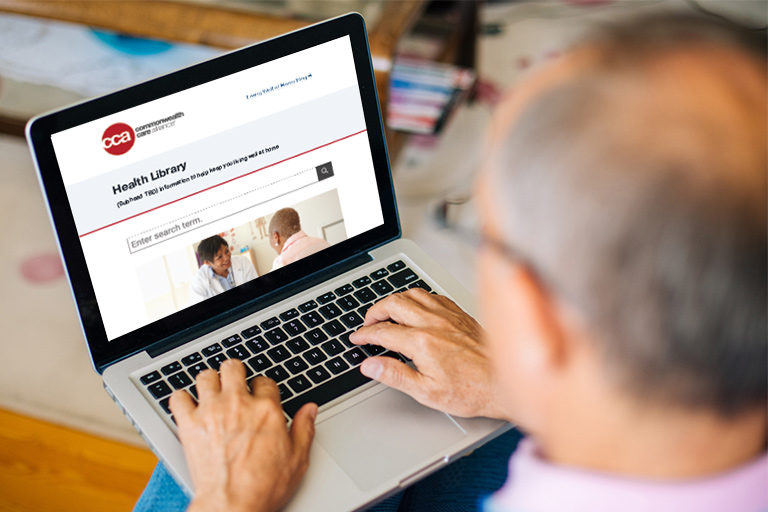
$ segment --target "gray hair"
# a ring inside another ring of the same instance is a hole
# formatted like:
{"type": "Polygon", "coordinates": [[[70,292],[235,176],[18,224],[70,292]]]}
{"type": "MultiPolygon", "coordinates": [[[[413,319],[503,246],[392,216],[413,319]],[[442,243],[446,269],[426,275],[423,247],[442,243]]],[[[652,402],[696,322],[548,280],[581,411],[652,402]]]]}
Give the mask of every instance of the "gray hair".
{"type": "MultiPolygon", "coordinates": [[[[678,15],[656,16],[616,25],[584,43],[601,54],[587,72],[551,88],[534,99],[516,120],[497,155],[492,178],[507,240],[525,248],[532,269],[557,297],[574,305],[593,330],[607,366],[625,389],[637,398],[717,411],[724,416],[734,415],[766,403],[767,322],[766,153],[765,93],[755,100],[734,78],[720,75],[716,79],[749,121],[740,134],[727,133],[734,123],[720,125],[716,115],[701,115],[707,104],[681,108],[658,101],[643,74],[656,58],[700,44],[734,49],[742,55],[755,57],[756,69],[765,74],[765,40],[712,21],[678,15]],[[729,144],[737,139],[752,157],[746,158],[729,144]]],[[[680,82],[680,90],[697,86],[680,82]]]]}
{"type": "Polygon", "coordinates": [[[298,212],[292,208],[283,208],[274,213],[270,221],[268,229],[270,234],[277,232],[282,238],[287,238],[301,230],[300,218],[298,212]]]}

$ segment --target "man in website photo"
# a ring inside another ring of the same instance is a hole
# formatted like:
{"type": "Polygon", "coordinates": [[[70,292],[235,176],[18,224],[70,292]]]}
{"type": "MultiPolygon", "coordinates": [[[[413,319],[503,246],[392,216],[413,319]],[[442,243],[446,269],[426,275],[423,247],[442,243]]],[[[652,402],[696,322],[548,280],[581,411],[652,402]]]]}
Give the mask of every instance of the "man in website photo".
{"type": "Polygon", "coordinates": [[[258,275],[251,261],[245,256],[232,254],[227,242],[220,235],[215,235],[200,242],[197,251],[198,258],[203,262],[195,275],[190,288],[193,302],[198,302],[218,294],[256,278],[258,275]]]}
{"type": "Polygon", "coordinates": [[[269,224],[269,236],[270,246],[278,253],[273,263],[273,271],[326,248],[330,246],[329,242],[323,239],[309,236],[302,230],[298,212],[292,208],[284,208],[277,211],[272,217],[269,224]]]}
{"type": "MultiPolygon", "coordinates": [[[[454,231],[477,245],[478,297],[483,327],[447,298],[414,289],[382,299],[367,312],[364,325],[350,339],[358,345],[375,344],[406,355],[414,365],[383,356],[366,358],[360,371],[434,409],[463,417],[484,416],[508,420],[527,434],[515,451],[508,433],[380,504],[371,510],[596,511],[768,511],[766,331],[766,123],[768,78],[765,34],[741,30],[723,22],[684,15],[651,15],[608,26],[528,76],[497,106],[476,191],[481,227],[454,231]]],[[[244,364],[230,359],[221,365],[221,375],[210,369],[197,374],[198,403],[184,390],[173,393],[171,403],[196,491],[191,505],[160,465],[136,510],[277,510],[289,502],[307,469],[318,406],[306,403],[287,429],[275,382],[259,375],[246,387],[244,364]]]]}

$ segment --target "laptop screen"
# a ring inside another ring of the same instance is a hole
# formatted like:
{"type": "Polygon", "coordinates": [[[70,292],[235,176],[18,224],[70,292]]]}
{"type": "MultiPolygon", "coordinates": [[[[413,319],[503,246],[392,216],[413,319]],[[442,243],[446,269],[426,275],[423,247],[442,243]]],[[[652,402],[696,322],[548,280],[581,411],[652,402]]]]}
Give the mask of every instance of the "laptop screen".
{"type": "Polygon", "coordinates": [[[51,140],[106,336],[109,341],[260,279],[278,269],[299,269],[303,259],[384,224],[384,219],[349,35],[344,36],[52,134],[51,140]]]}

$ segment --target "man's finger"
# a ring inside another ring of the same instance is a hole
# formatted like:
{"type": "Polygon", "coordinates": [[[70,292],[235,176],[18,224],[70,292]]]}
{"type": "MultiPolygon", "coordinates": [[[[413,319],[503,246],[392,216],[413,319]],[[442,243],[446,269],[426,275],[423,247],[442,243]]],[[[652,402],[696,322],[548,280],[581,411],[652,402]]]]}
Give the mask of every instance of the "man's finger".
{"type": "Polygon", "coordinates": [[[420,303],[416,301],[406,293],[397,293],[387,297],[376,303],[367,311],[363,325],[367,326],[386,321],[391,320],[399,324],[416,327],[422,327],[429,324],[424,317],[427,311],[420,303]]]}
{"type": "Polygon", "coordinates": [[[423,381],[424,377],[418,372],[412,368],[396,359],[389,357],[384,356],[380,357],[370,357],[363,361],[360,369],[363,374],[386,385],[401,391],[415,398],[420,395],[423,388],[423,381]]]}
{"type": "Polygon", "coordinates": [[[413,328],[390,323],[379,323],[369,326],[362,327],[358,330],[350,335],[350,341],[359,345],[374,344],[401,353],[410,359],[416,359],[417,355],[415,351],[416,348],[412,342],[414,332],[413,328]]]}
{"type": "Polygon", "coordinates": [[[178,390],[171,395],[169,405],[172,413],[177,421],[184,421],[194,412],[196,405],[191,395],[187,392],[182,390],[178,390]]]}
{"type": "Polygon", "coordinates": [[[247,385],[245,381],[245,367],[241,361],[234,359],[230,359],[223,362],[220,368],[221,374],[220,378],[222,391],[229,392],[247,392],[247,385]]]}
{"type": "Polygon", "coordinates": [[[298,457],[301,462],[307,463],[310,449],[315,433],[315,421],[317,414],[317,405],[313,403],[306,403],[296,414],[291,425],[290,433],[294,448],[294,456],[298,457]]]}
{"type": "Polygon", "coordinates": [[[200,400],[204,400],[219,393],[221,389],[220,380],[218,375],[215,370],[207,369],[197,374],[196,379],[197,390],[200,400]]]}
{"type": "Polygon", "coordinates": [[[279,403],[280,399],[279,391],[277,385],[273,380],[263,376],[258,376],[251,381],[252,395],[257,398],[267,398],[275,401],[279,403]]]}

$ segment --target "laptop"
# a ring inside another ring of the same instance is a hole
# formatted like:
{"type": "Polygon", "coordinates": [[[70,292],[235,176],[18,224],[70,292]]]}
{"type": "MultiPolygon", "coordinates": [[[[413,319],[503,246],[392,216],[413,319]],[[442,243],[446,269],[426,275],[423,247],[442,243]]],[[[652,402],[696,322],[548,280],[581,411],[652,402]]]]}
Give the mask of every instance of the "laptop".
{"type": "Polygon", "coordinates": [[[350,344],[348,335],[361,325],[368,307],[385,296],[415,287],[448,296],[472,314],[472,301],[465,289],[412,242],[402,239],[363,17],[352,13],[281,36],[116,92],[37,117],[27,125],[28,138],[92,362],[111,397],[187,494],[194,491],[167,400],[174,389],[185,389],[195,396],[194,376],[205,368],[217,369],[226,358],[242,359],[250,376],[263,374],[277,381],[287,421],[307,401],[320,405],[310,467],[288,510],[351,510],[363,508],[413,483],[507,430],[508,425],[498,420],[457,418],[422,406],[408,396],[363,377],[358,366],[368,355],[402,356],[375,346],[359,347],[350,344]],[[270,245],[268,227],[277,210],[292,209],[298,214],[302,231],[319,249],[282,266],[273,265],[278,252],[270,245]],[[197,252],[202,241],[215,236],[225,240],[231,268],[248,268],[208,297],[195,298],[196,278],[216,276],[197,252]]]}

